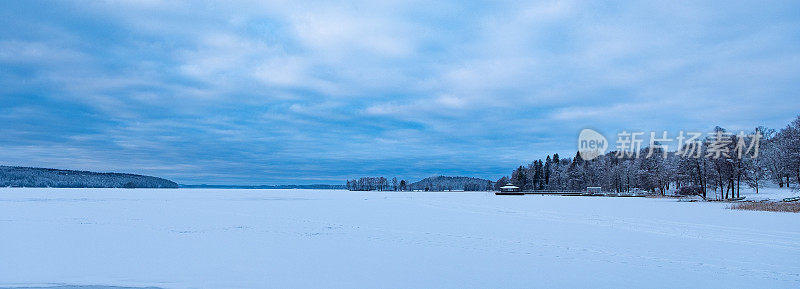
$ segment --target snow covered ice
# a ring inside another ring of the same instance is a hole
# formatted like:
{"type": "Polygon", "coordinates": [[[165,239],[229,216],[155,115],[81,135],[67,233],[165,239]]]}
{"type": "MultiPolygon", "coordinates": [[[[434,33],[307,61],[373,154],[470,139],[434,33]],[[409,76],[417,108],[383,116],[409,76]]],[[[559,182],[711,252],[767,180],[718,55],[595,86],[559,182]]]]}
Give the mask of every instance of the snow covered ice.
{"type": "Polygon", "coordinates": [[[1,189],[0,197],[0,288],[92,285],[173,288],[529,288],[533,287],[626,288],[800,288],[800,214],[728,210],[726,203],[678,202],[672,199],[534,196],[496,196],[488,192],[428,193],[365,192],[298,190],[118,189],[1,189]]]}

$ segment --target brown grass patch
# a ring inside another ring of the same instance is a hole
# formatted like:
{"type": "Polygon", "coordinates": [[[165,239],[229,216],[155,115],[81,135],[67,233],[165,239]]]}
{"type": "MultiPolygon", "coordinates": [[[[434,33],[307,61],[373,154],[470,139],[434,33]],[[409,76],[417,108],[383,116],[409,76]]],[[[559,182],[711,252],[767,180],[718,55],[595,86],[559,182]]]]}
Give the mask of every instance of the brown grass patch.
{"type": "Polygon", "coordinates": [[[800,202],[781,202],[764,201],[760,202],[746,202],[736,203],[731,205],[730,209],[743,210],[764,211],[781,212],[785,212],[800,213],[800,202]]]}

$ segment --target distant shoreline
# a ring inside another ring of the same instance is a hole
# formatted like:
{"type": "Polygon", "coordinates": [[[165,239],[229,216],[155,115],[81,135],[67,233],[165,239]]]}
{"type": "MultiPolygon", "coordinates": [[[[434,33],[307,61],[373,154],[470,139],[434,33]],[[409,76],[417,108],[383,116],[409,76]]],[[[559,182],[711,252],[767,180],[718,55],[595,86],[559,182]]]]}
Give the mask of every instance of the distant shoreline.
{"type": "Polygon", "coordinates": [[[179,188],[200,189],[208,188],[209,189],[309,189],[332,190],[342,190],[346,189],[346,185],[311,184],[313,185],[255,185],[251,186],[241,185],[207,185],[203,184],[199,185],[195,185],[179,184],[179,188]]]}

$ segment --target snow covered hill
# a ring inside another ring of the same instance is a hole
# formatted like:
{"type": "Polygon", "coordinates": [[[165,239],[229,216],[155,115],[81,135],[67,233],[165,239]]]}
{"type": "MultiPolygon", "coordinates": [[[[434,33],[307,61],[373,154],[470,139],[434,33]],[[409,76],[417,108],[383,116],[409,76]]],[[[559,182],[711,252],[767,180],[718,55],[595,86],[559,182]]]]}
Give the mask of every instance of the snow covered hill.
{"type": "Polygon", "coordinates": [[[11,166],[0,166],[0,187],[43,187],[66,188],[178,188],[178,184],[169,180],[156,177],[132,174],[120,173],[103,173],[84,171],[54,169],[11,166]]]}

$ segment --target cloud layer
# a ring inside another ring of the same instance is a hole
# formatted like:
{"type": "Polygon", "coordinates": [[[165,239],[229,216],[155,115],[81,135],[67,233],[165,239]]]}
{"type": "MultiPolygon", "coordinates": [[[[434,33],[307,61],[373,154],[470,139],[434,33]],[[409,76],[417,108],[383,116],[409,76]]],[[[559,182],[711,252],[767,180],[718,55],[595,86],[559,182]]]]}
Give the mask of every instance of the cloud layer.
{"type": "Polygon", "coordinates": [[[555,152],[572,157],[577,133],[589,126],[607,134],[609,140],[620,130],[708,130],[716,125],[745,130],[757,125],[781,127],[800,112],[796,94],[800,88],[800,6],[796,1],[763,3],[758,1],[597,3],[590,1],[453,2],[373,1],[354,2],[240,1],[233,2],[155,1],[24,1],[4,4],[0,11],[0,131],[0,161],[6,164],[154,174],[183,183],[236,184],[342,183],[344,179],[365,175],[393,175],[413,179],[439,174],[498,178],[517,165],[555,152]]]}

